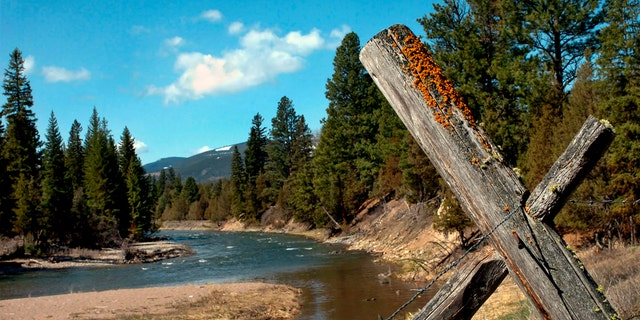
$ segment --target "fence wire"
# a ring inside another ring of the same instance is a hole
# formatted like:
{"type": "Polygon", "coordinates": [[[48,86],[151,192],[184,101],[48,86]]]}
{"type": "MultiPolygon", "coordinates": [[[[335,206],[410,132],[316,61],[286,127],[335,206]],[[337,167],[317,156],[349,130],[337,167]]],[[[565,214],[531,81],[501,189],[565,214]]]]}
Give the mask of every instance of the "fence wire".
{"type": "Polygon", "coordinates": [[[449,271],[455,267],[468,255],[473,251],[477,249],[483,242],[501,226],[506,222],[517,212],[523,212],[524,208],[520,205],[516,206],[517,210],[515,208],[509,211],[509,214],[505,215],[505,217],[487,233],[481,237],[459,257],[453,261],[448,265],[439,273],[424,287],[418,290],[415,295],[393,312],[386,320],[391,320],[395,318],[398,314],[412,303],[421,295],[427,291],[443,276],[449,271]]]}
{"type": "Polygon", "coordinates": [[[640,203],[640,199],[627,201],[628,200],[584,200],[572,199],[567,201],[569,203],[587,205],[593,206],[594,205],[603,205],[622,204],[639,205],[640,203]]]}
{"type": "MultiPolygon", "coordinates": [[[[414,296],[413,296],[390,315],[386,320],[392,320],[401,312],[417,299],[421,295],[427,291],[441,278],[448,272],[455,267],[473,251],[477,249],[482,243],[502,225],[507,221],[517,212],[522,212],[523,209],[521,205],[518,205],[518,210],[512,210],[495,226],[486,234],[479,238],[478,241],[464,252],[460,257],[456,259],[448,265],[439,273],[424,287],[418,290],[414,296]]],[[[623,204],[640,205],[640,199],[630,201],[624,200],[586,200],[570,199],[569,203],[594,206],[592,205],[600,205],[623,204]]]]}

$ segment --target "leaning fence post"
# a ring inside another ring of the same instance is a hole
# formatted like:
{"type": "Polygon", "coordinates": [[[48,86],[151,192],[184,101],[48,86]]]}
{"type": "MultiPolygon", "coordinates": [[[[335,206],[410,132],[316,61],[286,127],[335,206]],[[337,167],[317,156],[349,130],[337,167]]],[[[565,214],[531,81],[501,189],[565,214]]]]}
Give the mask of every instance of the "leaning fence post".
{"type": "Polygon", "coordinates": [[[492,245],[503,258],[512,277],[543,318],[550,319],[610,319],[618,317],[603,295],[557,233],[549,226],[527,214],[530,209],[527,205],[529,193],[512,170],[503,164],[501,155],[489,138],[475,122],[468,109],[428,52],[425,45],[405,26],[395,25],[381,32],[368,42],[361,51],[360,59],[375,82],[458,199],[465,212],[471,217],[483,233],[488,234],[492,245]]]}

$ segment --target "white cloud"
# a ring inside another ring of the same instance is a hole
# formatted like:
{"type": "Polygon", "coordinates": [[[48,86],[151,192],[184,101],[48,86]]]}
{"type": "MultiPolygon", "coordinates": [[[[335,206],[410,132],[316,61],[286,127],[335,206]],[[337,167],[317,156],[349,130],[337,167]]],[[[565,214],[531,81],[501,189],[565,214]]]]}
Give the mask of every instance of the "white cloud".
{"type": "Polygon", "coordinates": [[[332,38],[336,38],[340,40],[342,40],[346,34],[350,33],[351,32],[351,28],[347,25],[342,25],[340,29],[333,29],[330,34],[330,35],[332,38]]]}
{"type": "Polygon", "coordinates": [[[250,30],[239,39],[240,47],[234,50],[224,52],[219,56],[199,52],[183,53],[179,54],[174,65],[175,71],[180,74],[179,78],[170,85],[163,87],[152,86],[148,88],[148,95],[163,95],[165,104],[178,102],[189,99],[199,99],[207,95],[234,93],[265,83],[273,81],[282,73],[292,73],[302,69],[306,56],[317,50],[328,49],[319,29],[314,29],[305,34],[298,31],[292,31],[281,37],[272,30],[255,28],[250,30]]]}
{"type": "Polygon", "coordinates": [[[221,20],[222,18],[222,13],[218,10],[206,10],[208,11],[204,11],[200,16],[200,18],[206,20],[210,22],[217,22],[221,20]]]}
{"type": "Polygon", "coordinates": [[[240,34],[240,33],[244,31],[245,27],[243,23],[238,21],[231,23],[228,28],[228,30],[229,34],[234,35],[240,34]]]}
{"type": "Polygon", "coordinates": [[[42,72],[47,82],[63,82],[80,81],[89,80],[91,76],[90,72],[87,69],[83,68],[77,71],[68,70],[64,68],[52,66],[42,67],[42,72]]]}
{"type": "Polygon", "coordinates": [[[333,29],[330,34],[330,36],[332,39],[331,43],[328,45],[332,48],[337,48],[340,44],[345,36],[352,31],[350,27],[347,25],[343,25],[338,29],[333,29]]]}
{"type": "Polygon", "coordinates": [[[35,66],[35,58],[31,55],[29,55],[24,58],[24,60],[23,65],[25,74],[29,74],[34,70],[35,66]]]}
{"type": "Polygon", "coordinates": [[[196,150],[194,154],[198,154],[212,150],[212,148],[208,146],[204,145],[206,146],[203,146],[196,150]]]}
{"type": "Polygon", "coordinates": [[[144,153],[148,152],[148,146],[142,141],[140,141],[136,139],[134,142],[134,149],[135,149],[137,154],[144,153]]]}
{"type": "Polygon", "coordinates": [[[166,46],[170,47],[175,48],[179,47],[184,44],[184,39],[178,36],[175,36],[175,37],[168,39],[167,38],[164,42],[166,46]]]}

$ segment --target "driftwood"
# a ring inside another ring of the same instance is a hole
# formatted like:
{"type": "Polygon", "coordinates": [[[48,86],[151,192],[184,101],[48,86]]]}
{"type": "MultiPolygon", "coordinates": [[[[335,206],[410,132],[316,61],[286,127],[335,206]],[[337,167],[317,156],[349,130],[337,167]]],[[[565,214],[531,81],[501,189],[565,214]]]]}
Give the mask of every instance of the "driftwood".
{"type": "MultiPolygon", "coordinates": [[[[527,205],[529,193],[520,181],[518,175],[510,168],[504,165],[498,149],[476,123],[462,100],[434,62],[423,43],[405,26],[396,25],[378,34],[362,48],[360,59],[380,89],[458,199],[462,207],[484,234],[488,234],[492,245],[502,257],[512,277],[543,319],[610,319],[617,316],[584,268],[567,248],[560,236],[550,227],[542,222],[548,219],[545,214],[538,215],[541,221],[527,214],[531,209],[527,205]]],[[[575,185],[578,177],[569,178],[567,186],[575,185]]],[[[597,121],[596,127],[605,126],[597,121]]]]}

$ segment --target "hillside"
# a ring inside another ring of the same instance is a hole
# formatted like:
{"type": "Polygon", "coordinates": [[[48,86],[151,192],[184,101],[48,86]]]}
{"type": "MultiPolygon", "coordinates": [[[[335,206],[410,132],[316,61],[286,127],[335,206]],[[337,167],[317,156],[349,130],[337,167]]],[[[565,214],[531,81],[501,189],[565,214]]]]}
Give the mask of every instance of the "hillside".
{"type": "Polygon", "coordinates": [[[161,159],[143,166],[147,173],[153,176],[157,176],[163,168],[173,167],[176,173],[180,175],[183,179],[190,176],[194,178],[197,182],[202,183],[209,181],[215,181],[222,178],[229,178],[231,171],[231,160],[233,152],[233,147],[237,146],[241,154],[246,150],[246,142],[234,144],[218,148],[195,155],[187,158],[177,157],[170,157],[161,159]]]}

